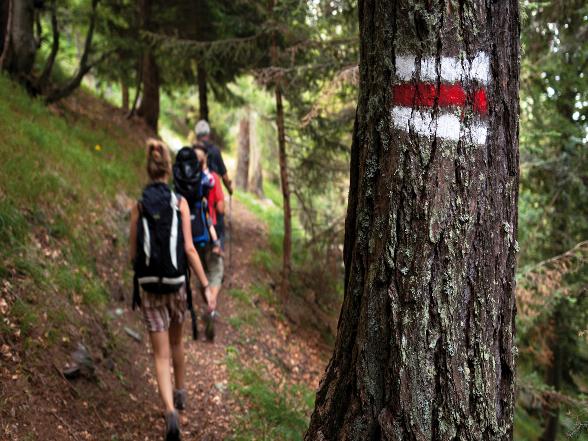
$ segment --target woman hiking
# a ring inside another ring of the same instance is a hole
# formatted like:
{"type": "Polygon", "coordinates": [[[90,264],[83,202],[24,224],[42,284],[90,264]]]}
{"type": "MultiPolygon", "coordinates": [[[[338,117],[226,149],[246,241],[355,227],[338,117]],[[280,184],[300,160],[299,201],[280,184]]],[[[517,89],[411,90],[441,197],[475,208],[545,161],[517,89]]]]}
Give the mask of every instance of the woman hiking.
{"type": "Polygon", "coordinates": [[[185,199],[171,191],[167,183],[171,173],[171,160],[169,151],[161,141],[150,139],[147,143],[147,170],[150,182],[145,188],[141,199],[131,210],[130,243],[130,256],[135,269],[135,288],[133,307],[139,304],[148,330],[153,350],[158,389],[163,402],[166,425],[166,441],[181,440],[178,410],[184,410],[186,400],[184,352],[182,334],[187,309],[192,305],[185,284],[189,282],[187,262],[204,288],[206,297],[211,296],[207,278],[192,239],[189,207],[185,199]],[[170,357],[174,366],[175,391],[172,386],[170,357]]]}

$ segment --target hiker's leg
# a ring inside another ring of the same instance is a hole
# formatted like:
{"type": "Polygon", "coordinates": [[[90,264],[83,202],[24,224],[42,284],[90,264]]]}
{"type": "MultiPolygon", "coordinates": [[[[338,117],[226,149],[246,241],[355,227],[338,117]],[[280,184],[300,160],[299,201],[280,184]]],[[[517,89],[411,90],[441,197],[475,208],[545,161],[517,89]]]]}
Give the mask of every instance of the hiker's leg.
{"type": "Polygon", "coordinates": [[[155,368],[159,392],[164,404],[166,412],[170,412],[174,410],[172,391],[170,360],[170,344],[168,331],[164,331],[160,332],[149,332],[154,354],[155,368]]]}
{"type": "Polygon", "coordinates": [[[211,252],[207,256],[207,262],[209,270],[209,274],[207,275],[209,279],[211,296],[208,302],[208,306],[210,311],[216,310],[218,297],[221,289],[224,272],[224,261],[223,257],[211,252]]]}
{"type": "Polygon", "coordinates": [[[183,339],[182,337],[183,331],[183,323],[174,323],[170,324],[169,337],[171,347],[173,366],[174,370],[175,384],[175,389],[185,389],[185,359],[183,339]]]}

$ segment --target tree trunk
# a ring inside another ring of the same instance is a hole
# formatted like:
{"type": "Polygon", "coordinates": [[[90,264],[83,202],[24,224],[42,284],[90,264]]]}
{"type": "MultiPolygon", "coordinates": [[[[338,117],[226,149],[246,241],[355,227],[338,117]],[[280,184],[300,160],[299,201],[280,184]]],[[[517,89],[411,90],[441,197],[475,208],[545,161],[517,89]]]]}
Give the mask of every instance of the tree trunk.
{"type": "Polygon", "coordinates": [[[0,60],[2,59],[2,55],[4,52],[7,39],[9,32],[8,30],[10,22],[9,18],[10,16],[11,0],[2,0],[0,3],[0,60]]]}
{"type": "Polygon", "coordinates": [[[34,64],[37,47],[34,33],[35,15],[34,4],[33,0],[11,0],[9,7],[10,9],[6,39],[6,45],[2,55],[2,67],[6,69],[9,73],[19,80],[28,82],[34,64]]]}
{"type": "Polygon", "coordinates": [[[282,277],[280,289],[281,298],[284,304],[287,304],[289,293],[289,280],[291,269],[291,251],[292,245],[290,192],[286,150],[284,115],[281,86],[278,83],[275,87],[276,109],[276,119],[278,134],[279,160],[280,170],[281,185],[283,200],[284,231],[283,248],[283,256],[282,277]]]}
{"type": "MultiPolygon", "coordinates": [[[[551,337],[550,348],[553,354],[547,380],[547,384],[552,387],[555,392],[561,391],[563,371],[563,355],[565,343],[565,336],[563,332],[563,322],[566,318],[562,316],[561,303],[556,306],[551,319],[553,323],[553,336],[551,337]]],[[[543,412],[546,422],[540,441],[556,441],[559,425],[560,403],[551,406],[549,402],[545,407],[543,412]]]]}
{"type": "Polygon", "coordinates": [[[260,198],[264,198],[263,185],[262,158],[261,147],[257,135],[257,117],[255,112],[252,111],[250,121],[250,159],[249,174],[248,191],[254,194],[260,198]]]}
{"type": "Polygon", "coordinates": [[[57,8],[56,1],[53,0],[50,7],[51,15],[52,37],[52,44],[51,51],[41,74],[38,78],[35,86],[39,93],[43,93],[47,86],[50,82],[53,69],[59,51],[60,43],[60,37],[59,26],[57,18],[57,8]]]}
{"type": "Polygon", "coordinates": [[[140,106],[137,111],[138,116],[142,117],[150,128],[157,132],[160,106],[160,101],[159,89],[160,83],[158,66],[154,56],[150,51],[143,56],[143,64],[142,73],[143,85],[142,89],[143,91],[140,106]]]}
{"type": "MultiPolygon", "coordinates": [[[[151,48],[147,47],[142,57],[141,63],[142,94],[140,105],[137,111],[137,115],[145,120],[148,126],[157,132],[158,122],[160,107],[160,96],[159,92],[160,84],[160,80],[159,69],[154,55],[151,48]]],[[[139,0],[140,10],[140,20],[141,28],[145,30],[151,30],[151,0],[139,0]]]]}
{"type": "Polygon", "coordinates": [[[209,121],[209,112],[207,96],[207,73],[204,67],[199,62],[197,65],[198,93],[199,101],[199,119],[209,121]]]}
{"type": "Polygon", "coordinates": [[[129,111],[130,103],[129,88],[127,83],[123,80],[121,83],[122,106],[122,110],[127,112],[129,111]]]}
{"type": "Polygon", "coordinates": [[[317,394],[316,405],[305,440],[512,440],[514,393],[514,313],[518,180],[518,111],[519,23],[518,0],[441,2],[392,0],[387,2],[360,0],[360,88],[351,156],[350,185],[345,238],[345,294],[334,352],[317,394]]]}
{"type": "Polygon", "coordinates": [[[247,114],[241,118],[239,128],[238,160],[235,182],[237,187],[238,188],[246,191],[249,177],[250,153],[250,111],[247,109],[247,114]]]}
{"type": "Polygon", "coordinates": [[[93,47],[93,39],[97,16],[97,9],[99,0],[92,0],[92,10],[90,18],[83,51],[80,60],[78,70],[74,76],[62,87],[54,91],[47,96],[45,100],[48,103],[53,103],[69,96],[78,88],[79,88],[86,74],[97,64],[106,59],[109,54],[107,53],[103,54],[100,58],[92,64],[89,60],[93,47]]]}
{"type": "MultiPolygon", "coordinates": [[[[290,192],[286,150],[285,127],[282,94],[281,78],[278,74],[274,79],[274,83],[276,106],[276,121],[278,136],[278,142],[280,173],[281,185],[283,200],[284,233],[283,244],[283,254],[282,277],[280,288],[280,294],[283,304],[287,306],[289,293],[289,280],[291,269],[291,250],[292,246],[291,217],[290,192]]],[[[272,32],[272,44],[270,50],[271,61],[273,67],[278,67],[279,63],[279,59],[277,39],[277,31],[272,32]]],[[[277,0],[270,0],[269,5],[269,10],[272,14],[277,0]]]]}

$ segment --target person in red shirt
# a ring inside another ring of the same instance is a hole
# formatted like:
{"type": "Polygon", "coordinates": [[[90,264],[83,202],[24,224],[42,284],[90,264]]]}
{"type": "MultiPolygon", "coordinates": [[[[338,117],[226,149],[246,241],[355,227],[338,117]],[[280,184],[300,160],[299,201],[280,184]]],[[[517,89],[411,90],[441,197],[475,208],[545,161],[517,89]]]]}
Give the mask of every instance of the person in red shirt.
{"type": "MultiPolygon", "coordinates": [[[[207,299],[208,310],[204,317],[206,325],[205,330],[206,339],[213,341],[215,335],[214,326],[214,322],[218,316],[217,307],[217,300],[222,286],[222,282],[224,274],[224,259],[222,251],[219,253],[217,249],[209,246],[202,251],[205,264],[206,273],[209,280],[210,290],[210,294],[207,299]]],[[[218,234],[222,244],[222,238],[223,230],[217,222],[224,213],[225,209],[221,177],[217,173],[209,171],[207,163],[207,148],[202,144],[198,143],[194,147],[204,173],[210,173],[213,175],[215,184],[209,192],[207,199],[211,219],[214,227],[218,234]]]]}

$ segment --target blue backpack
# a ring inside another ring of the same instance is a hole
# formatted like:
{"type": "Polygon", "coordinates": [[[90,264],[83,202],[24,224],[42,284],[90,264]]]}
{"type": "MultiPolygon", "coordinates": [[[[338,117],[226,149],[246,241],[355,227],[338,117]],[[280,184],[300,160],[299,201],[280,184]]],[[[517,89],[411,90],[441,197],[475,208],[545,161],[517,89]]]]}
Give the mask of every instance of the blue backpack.
{"type": "Polygon", "coordinates": [[[205,175],[202,171],[195,152],[191,147],[183,147],[177,154],[175,163],[173,168],[174,184],[175,191],[186,199],[190,209],[191,217],[191,221],[192,237],[194,245],[198,248],[204,248],[211,240],[209,229],[211,224],[206,199],[208,188],[205,183],[207,179],[205,175]]]}

